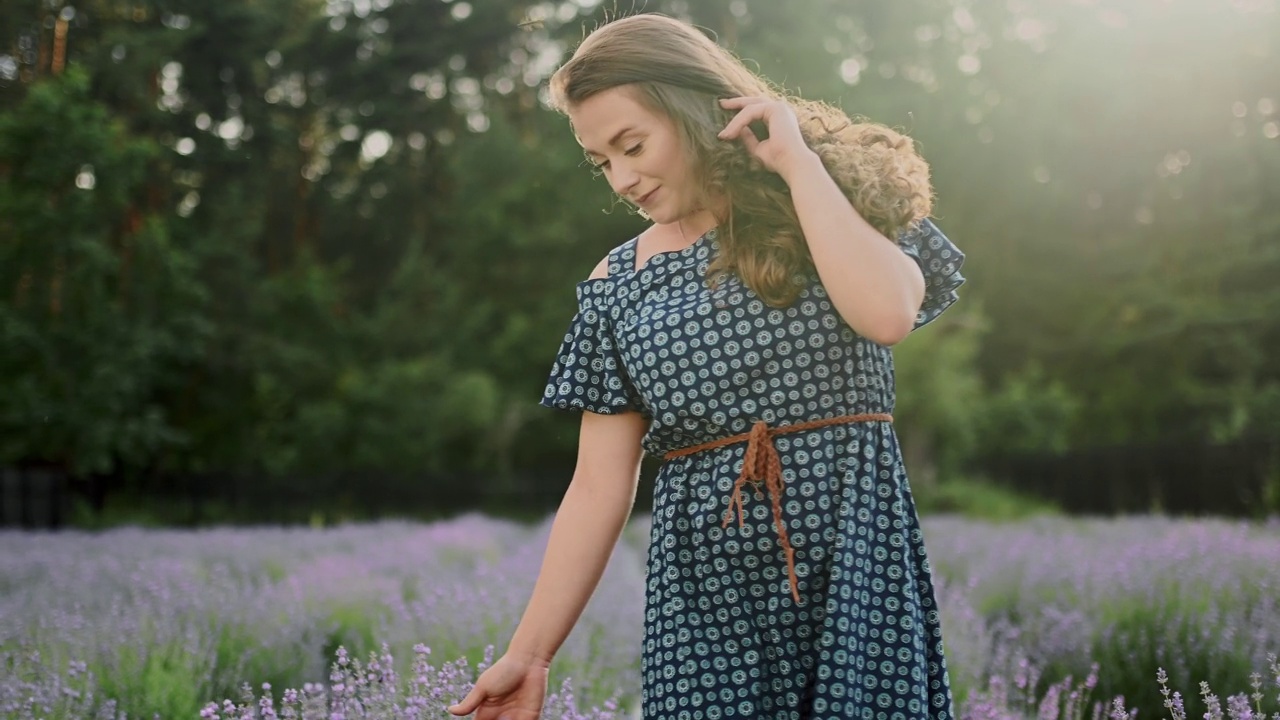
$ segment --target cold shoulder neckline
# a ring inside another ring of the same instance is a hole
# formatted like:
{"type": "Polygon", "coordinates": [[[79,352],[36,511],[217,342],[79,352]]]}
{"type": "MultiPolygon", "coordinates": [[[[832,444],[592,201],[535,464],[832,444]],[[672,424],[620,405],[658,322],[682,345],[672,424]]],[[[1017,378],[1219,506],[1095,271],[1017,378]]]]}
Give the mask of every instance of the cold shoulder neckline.
{"type": "MultiPolygon", "coordinates": [[[[623,245],[623,250],[631,250],[629,259],[630,271],[619,274],[629,278],[637,277],[647,270],[655,266],[655,261],[659,264],[664,264],[670,256],[693,255],[699,247],[718,238],[718,227],[712,227],[688,245],[679,249],[655,252],[646,259],[644,266],[635,268],[636,252],[640,235],[636,236],[623,245]]],[[[624,271],[629,268],[623,268],[624,271]]]]}
{"type": "Polygon", "coordinates": [[[682,248],[654,253],[646,261],[643,267],[633,271],[635,267],[636,254],[635,250],[640,236],[636,235],[610,252],[610,270],[616,258],[620,272],[611,272],[603,277],[585,279],[576,284],[579,295],[590,294],[604,290],[618,283],[634,282],[643,277],[651,276],[663,269],[681,266],[684,259],[697,256],[699,248],[707,246],[714,250],[718,248],[719,227],[713,227],[701,235],[690,244],[682,248]]]}

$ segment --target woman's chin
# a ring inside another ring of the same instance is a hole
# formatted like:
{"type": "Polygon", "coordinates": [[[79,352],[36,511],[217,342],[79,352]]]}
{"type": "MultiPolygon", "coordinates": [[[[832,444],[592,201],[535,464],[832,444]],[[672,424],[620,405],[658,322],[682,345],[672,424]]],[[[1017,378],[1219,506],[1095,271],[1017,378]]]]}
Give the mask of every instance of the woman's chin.
{"type": "Polygon", "coordinates": [[[688,219],[689,213],[683,213],[675,212],[671,209],[660,206],[644,209],[643,211],[653,223],[664,225],[673,224],[688,219]]]}

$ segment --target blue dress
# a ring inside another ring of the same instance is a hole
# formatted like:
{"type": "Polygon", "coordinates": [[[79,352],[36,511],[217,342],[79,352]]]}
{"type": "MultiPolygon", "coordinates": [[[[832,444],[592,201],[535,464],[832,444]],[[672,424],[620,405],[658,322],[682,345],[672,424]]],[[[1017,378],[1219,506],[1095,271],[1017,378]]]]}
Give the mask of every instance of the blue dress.
{"type": "MultiPolygon", "coordinates": [[[[784,485],[780,506],[794,556],[794,589],[765,487],[749,485],[742,495],[744,524],[722,522],[744,459],[745,443],[740,442],[665,461],[656,476],[647,571],[642,666],[642,709],[645,720],[897,718],[952,719],[954,713],[931,569],[891,421],[841,423],[774,437],[784,485]]],[[[786,308],[769,307],[732,272],[713,291],[704,284],[706,268],[720,247],[714,229],[684,249],[655,255],[636,273],[636,237],[609,252],[607,276],[577,284],[578,308],[556,358],[541,403],[551,408],[602,413],[641,412],[649,422],[642,448],[654,456],[748,431],[761,419],[773,428],[846,414],[892,413],[895,401],[891,350],[857,335],[839,316],[814,270],[806,273],[800,296],[786,308]]],[[[914,325],[927,324],[955,301],[964,255],[927,219],[898,239],[900,249],[919,262],[926,280],[926,298],[914,325]]]]}

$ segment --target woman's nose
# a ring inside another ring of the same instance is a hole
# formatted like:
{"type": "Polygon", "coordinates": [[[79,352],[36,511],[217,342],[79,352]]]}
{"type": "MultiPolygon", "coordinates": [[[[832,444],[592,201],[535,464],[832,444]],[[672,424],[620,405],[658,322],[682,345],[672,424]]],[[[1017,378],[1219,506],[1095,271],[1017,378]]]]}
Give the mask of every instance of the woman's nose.
{"type": "Polygon", "coordinates": [[[625,163],[616,162],[611,165],[611,173],[610,180],[612,188],[617,195],[627,196],[636,185],[639,179],[639,175],[625,163]]]}

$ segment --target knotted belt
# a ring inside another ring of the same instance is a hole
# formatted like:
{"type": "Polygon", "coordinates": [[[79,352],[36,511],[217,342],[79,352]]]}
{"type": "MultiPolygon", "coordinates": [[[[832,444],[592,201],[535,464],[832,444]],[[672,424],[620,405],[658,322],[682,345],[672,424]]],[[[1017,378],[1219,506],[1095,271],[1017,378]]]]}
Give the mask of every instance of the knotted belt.
{"type": "Polygon", "coordinates": [[[885,413],[864,413],[825,418],[772,428],[763,420],[756,421],[749,432],[670,451],[663,458],[668,460],[745,441],[748,442],[741,472],[735,483],[722,526],[726,529],[735,507],[738,515],[739,528],[743,526],[743,506],[742,489],[747,482],[764,483],[771,497],[776,531],[787,562],[792,594],[797,605],[801,604],[795,570],[794,555],[783,518],[781,503],[783,484],[780,459],[773,441],[774,437],[836,424],[879,421],[892,422],[892,415],[885,413]]]}

